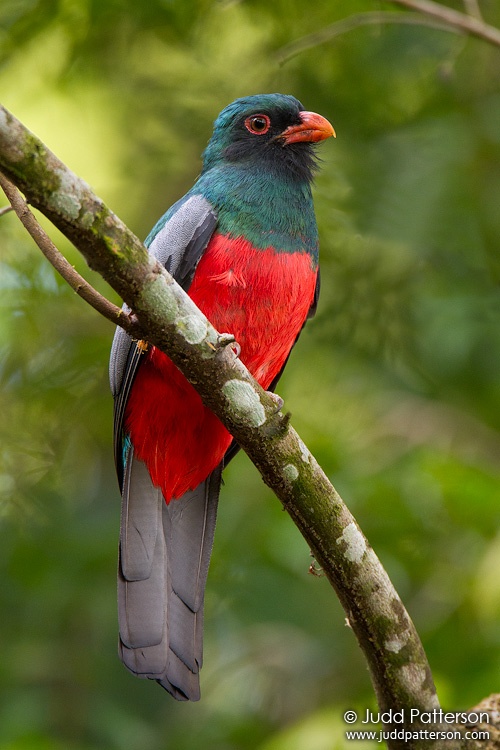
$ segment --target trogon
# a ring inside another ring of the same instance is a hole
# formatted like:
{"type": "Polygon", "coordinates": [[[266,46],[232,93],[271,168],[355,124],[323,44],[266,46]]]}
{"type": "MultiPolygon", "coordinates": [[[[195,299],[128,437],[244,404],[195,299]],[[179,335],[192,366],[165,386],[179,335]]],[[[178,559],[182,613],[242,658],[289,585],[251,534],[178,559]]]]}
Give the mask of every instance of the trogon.
{"type": "MultiPolygon", "coordinates": [[[[314,144],[336,134],[326,118],[305,110],[296,98],[276,93],[239,98],[222,111],[214,123],[214,132],[203,155],[203,171],[193,187],[162,216],[146,240],[146,246],[179,283],[219,332],[231,332],[241,347],[240,358],[264,389],[273,390],[305,321],[314,314],[319,293],[318,236],[310,186],[316,165],[314,144]]],[[[237,449],[231,436],[168,357],[158,349],[133,340],[118,327],[111,350],[110,377],[115,409],[115,458],[122,499],[118,584],[119,648],[122,661],[134,675],[155,680],[178,700],[199,700],[199,671],[202,665],[203,598],[213,540],[222,469],[237,449]]]]}

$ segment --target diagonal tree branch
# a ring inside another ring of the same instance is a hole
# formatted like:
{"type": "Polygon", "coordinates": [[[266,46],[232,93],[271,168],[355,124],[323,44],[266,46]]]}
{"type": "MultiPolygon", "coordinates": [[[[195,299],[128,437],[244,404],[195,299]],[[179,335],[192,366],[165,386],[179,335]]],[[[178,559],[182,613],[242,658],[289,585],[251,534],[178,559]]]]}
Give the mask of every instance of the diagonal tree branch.
{"type": "MultiPolygon", "coordinates": [[[[11,114],[0,107],[0,169],[75,245],[133,310],[148,340],[165,351],[200,393],[205,404],[215,412],[258,468],[264,480],[274,491],[300,530],[338,595],[367,661],[381,710],[432,711],[439,706],[429,666],[421,643],[412,622],[390,580],[350,512],[302,441],[290,425],[287,416],[276,410],[276,403],[254,380],[226,343],[229,338],[218,334],[189,298],[119,219],[94,195],[89,187],[73,173],[11,114]]],[[[428,742],[391,740],[390,747],[428,747],[428,742]]]]}

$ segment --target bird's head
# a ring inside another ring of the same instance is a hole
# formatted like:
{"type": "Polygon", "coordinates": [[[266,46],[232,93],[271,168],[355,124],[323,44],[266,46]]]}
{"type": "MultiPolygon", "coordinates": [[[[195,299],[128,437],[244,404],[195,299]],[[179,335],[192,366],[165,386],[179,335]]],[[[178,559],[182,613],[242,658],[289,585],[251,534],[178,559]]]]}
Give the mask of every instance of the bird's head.
{"type": "Polygon", "coordinates": [[[332,126],[322,115],[305,111],[300,102],[292,96],[280,94],[265,94],[236,99],[221,112],[214,123],[214,132],[204,153],[204,172],[221,164],[242,164],[259,169],[269,169],[287,178],[311,181],[315,166],[314,144],[336,134],[332,126]]]}

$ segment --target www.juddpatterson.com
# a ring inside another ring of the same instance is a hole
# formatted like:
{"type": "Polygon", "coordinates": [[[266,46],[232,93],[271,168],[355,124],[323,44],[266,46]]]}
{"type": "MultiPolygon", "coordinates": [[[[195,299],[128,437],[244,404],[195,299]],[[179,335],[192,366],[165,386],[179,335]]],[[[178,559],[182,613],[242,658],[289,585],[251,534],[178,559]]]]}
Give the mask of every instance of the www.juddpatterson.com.
{"type": "Polygon", "coordinates": [[[363,714],[350,710],[345,711],[343,717],[346,724],[352,725],[359,722],[363,725],[371,725],[384,724],[384,729],[367,729],[346,731],[346,740],[374,740],[381,742],[391,739],[398,739],[407,742],[411,740],[432,740],[461,739],[486,740],[490,738],[487,730],[476,728],[477,724],[490,724],[490,718],[488,712],[446,712],[441,709],[436,709],[432,711],[421,711],[417,709],[402,710],[396,711],[392,709],[384,712],[374,712],[368,709],[363,714]],[[464,729],[458,730],[457,725],[462,725],[464,729]],[[426,725],[432,725],[429,729],[426,725]]]}

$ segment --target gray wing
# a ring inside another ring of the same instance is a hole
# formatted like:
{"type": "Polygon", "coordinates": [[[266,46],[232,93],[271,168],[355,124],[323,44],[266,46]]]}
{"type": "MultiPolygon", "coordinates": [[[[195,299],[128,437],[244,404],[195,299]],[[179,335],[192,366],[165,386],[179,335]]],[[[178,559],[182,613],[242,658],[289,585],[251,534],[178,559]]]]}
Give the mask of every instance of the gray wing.
{"type": "MultiPolygon", "coordinates": [[[[163,264],[184,290],[188,290],[198,263],[204,252],[217,224],[217,216],[210,203],[200,195],[193,195],[176,203],[166,215],[167,221],[158,223],[158,230],[149,244],[149,251],[163,264]]],[[[114,432],[115,462],[120,489],[123,483],[124,460],[123,453],[123,421],[127,402],[132,385],[145,353],[128,335],[122,328],[117,327],[111,347],[109,370],[110,387],[114,398],[114,432]]],[[[122,309],[130,310],[125,304],[122,309]]]]}
{"type": "MultiPolygon", "coordinates": [[[[199,670],[202,664],[202,637],[204,592],[212,548],[221,478],[220,466],[197,488],[167,505],[160,490],[152,484],[146,465],[135,457],[133,448],[123,439],[123,421],[127,400],[135,377],[145,354],[122,329],[118,328],[113,341],[110,362],[110,383],[115,402],[115,457],[122,498],[118,583],[119,651],[123,663],[134,675],[155,680],[178,700],[199,700],[199,670]]],[[[202,196],[191,196],[177,204],[157,226],[158,230],[150,243],[149,249],[185,289],[189,288],[197,265],[216,226],[217,218],[210,204],[202,196]]]]}

